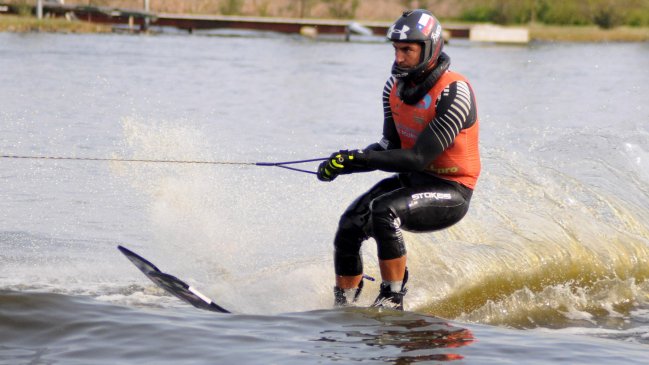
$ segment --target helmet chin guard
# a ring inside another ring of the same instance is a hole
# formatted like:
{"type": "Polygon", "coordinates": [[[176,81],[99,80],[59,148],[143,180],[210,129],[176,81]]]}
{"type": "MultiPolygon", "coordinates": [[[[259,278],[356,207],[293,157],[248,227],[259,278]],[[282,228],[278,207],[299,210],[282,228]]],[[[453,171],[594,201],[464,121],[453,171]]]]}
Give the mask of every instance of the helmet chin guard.
{"type": "Polygon", "coordinates": [[[400,18],[388,29],[387,36],[388,40],[395,42],[410,42],[422,44],[422,56],[419,64],[411,68],[404,68],[400,67],[395,63],[392,68],[393,74],[396,78],[410,78],[415,77],[423,73],[430,67],[434,66],[442,51],[443,45],[442,28],[440,23],[428,10],[418,9],[404,12],[400,18]]]}

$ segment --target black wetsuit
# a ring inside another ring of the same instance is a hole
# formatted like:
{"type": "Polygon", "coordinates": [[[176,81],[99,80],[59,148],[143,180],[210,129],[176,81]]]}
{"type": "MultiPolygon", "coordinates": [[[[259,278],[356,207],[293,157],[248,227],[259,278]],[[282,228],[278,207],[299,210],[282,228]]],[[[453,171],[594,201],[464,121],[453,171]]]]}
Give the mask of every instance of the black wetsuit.
{"type": "Polygon", "coordinates": [[[402,149],[393,118],[389,100],[390,93],[395,83],[391,77],[386,84],[383,95],[384,115],[383,138],[379,143],[369,146],[366,150],[369,168],[399,173],[381,181],[354,201],[342,215],[334,241],[335,251],[334,258],[336,275],[353,276],[362,274],[361,243],[372,236],[377,242],[379,259],[387,260],[401,257],[407,253],[400,229],[418,232],[434,231],[449,227],[462,219],[468,210],[472,189],[453,181],[443,179],[425,171],[426,167],[450,145],[461,130],[472,126],[478,121],[475,99],[470,86],[464,81],[453,82],[446,87],[436,102],[436,116],[420,134],[412,149],[402,149]]]}

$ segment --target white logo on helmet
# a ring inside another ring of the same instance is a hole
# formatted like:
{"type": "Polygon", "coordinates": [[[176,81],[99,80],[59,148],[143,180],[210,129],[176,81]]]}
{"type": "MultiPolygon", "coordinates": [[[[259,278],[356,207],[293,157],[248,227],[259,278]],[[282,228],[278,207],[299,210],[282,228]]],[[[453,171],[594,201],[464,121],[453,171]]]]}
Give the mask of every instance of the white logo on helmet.
{"type": "Polygon", "coordinates": [[[435,31],[432,35],[431,37],[433,38],[435,42],[438,42],[441,36],[442,30],[440,26],[436,27],[435,31]]]}
{"type": "Polygon", "coordinates": [[[396,29],[395,30],[394,25],[390,27],[389,32],[388,38],[392,39],[394,34],[398,34],[399,36],[399,40],[403,40],[407,39],[407,33],[410,29],[407,25],[403,25],[402,29],[396,29]]]}

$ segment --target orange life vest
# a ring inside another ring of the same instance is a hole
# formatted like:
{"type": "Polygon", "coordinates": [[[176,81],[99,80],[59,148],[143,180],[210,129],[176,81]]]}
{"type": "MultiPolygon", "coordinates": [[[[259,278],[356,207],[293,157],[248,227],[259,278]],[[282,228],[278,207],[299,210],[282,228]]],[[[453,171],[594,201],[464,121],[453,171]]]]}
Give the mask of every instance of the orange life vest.
{"type": "MultiPolygon", "coordinates": [[[[415,105],[409,105],[403,102],[397,95],[397,83],[393,86],[390,96],[390,105],[395,125],[401,141],[401,148],[408,149],[412,148],[420,134],[436,116],[436,103],[444,89],[452,82],[461,81],[468,82],[462,75],[449,71],[444,73],[430,91],[415,105]]],[[[471,127],[461,130],[452,143],[436,158],[429,165],[426,170],[444,179],[455,181],[469,188],[474,189],[481,169],[478,142],[479,123],[477,120],[471,127]]]]}

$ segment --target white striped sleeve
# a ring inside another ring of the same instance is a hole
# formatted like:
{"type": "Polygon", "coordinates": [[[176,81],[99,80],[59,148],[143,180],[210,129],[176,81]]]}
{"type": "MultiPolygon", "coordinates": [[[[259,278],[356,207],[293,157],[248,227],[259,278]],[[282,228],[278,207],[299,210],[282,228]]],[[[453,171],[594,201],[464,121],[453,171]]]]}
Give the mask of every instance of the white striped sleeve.
{"type": "Polygon", "coordinates": [[[472,122],[469,118],[472,111],[472,100],[471,91],[467,83],[462,81],[457,81],[447,86],[443,91],[438,104],[438,113],[434,120],[429,125],[429,127],[437,138],[443,148],[446,149],[453,141],[458,134],[472,122]]]}

